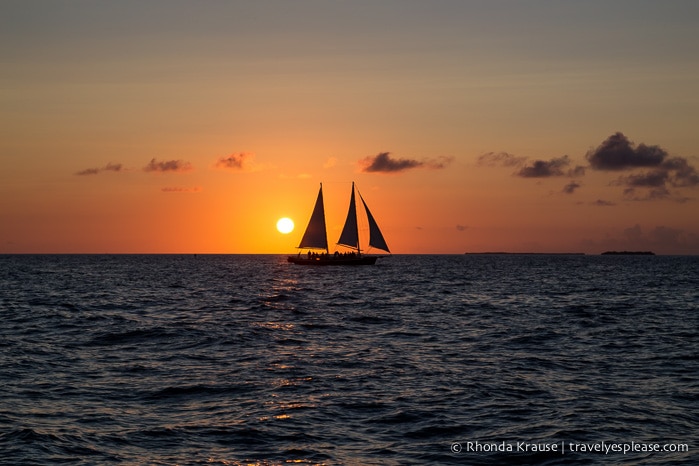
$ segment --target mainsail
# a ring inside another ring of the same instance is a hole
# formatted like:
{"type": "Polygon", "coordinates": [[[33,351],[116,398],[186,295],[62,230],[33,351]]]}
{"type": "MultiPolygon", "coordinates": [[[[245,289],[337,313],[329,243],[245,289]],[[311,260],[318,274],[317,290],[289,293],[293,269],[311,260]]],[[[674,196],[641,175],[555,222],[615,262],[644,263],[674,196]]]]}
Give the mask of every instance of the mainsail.
{"type": "Polygon", "coordinates": [[[321,249],[328,251],[328,246],[327,239],[322,188],[322,183],[319,192],[312,215],[298,248],[321,249]]]}
{"type": "Polygon", "coordinates": [[[390,252],[385,240],[377,224],[361,194],[360,193],[360,198],[365,209],[367,216],[369,227],[369,246],[384,250],[387,252],[390,252]]]}
{"type": "Polygon", "coordinates": [[[347,217],[341,234],[337,244],[345,246],[359,250],[359,240],[355,198],[354,189],[354,183],[352,183],[351,197],[347,217]]]}
{"type": "MultiPolygon", "coordinates": [[[[337,244],[355,249],[359,252],[361,252],[360,248],[358,227],[355,196],[355,187],[353,182],[350,203],[346,220],[341,234],[337,244]]],[[[359,195],[365,210],[369,226],[369,246],[390,252],[385,240],[377,224],[361,194],[359,195]]]]}

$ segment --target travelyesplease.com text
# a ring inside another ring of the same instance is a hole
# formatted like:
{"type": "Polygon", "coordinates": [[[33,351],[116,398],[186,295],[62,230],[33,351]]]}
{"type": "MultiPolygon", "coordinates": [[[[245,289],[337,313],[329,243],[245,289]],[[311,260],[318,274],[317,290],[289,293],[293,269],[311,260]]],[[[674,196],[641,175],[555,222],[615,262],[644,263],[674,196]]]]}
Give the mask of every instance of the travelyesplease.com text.
{"type": "Polygon", "coordinates": [[[510,442],[504,441],[492,442],[468,441],[466,442],[454,442],[451,446],[452,453],[525,453],[544,452],[565,454],[569,452],[577,453],[619,454],[640,453],[689,452],[689,443],[646,443],[633,441],[629,442],[580,442],[570,441],[548,442],[532,442],[520,441],[510,442]]]}

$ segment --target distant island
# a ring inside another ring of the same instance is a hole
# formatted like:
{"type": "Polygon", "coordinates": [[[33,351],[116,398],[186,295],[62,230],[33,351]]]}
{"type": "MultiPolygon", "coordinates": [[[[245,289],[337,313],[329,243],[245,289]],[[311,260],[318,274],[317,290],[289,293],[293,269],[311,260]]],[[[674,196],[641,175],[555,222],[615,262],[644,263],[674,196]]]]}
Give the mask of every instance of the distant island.
{"type": "Polygon", "coordinates": [[[601,254],[604,255],[655,255],[655,253],[651,251],[606,251],[601,254]]]}

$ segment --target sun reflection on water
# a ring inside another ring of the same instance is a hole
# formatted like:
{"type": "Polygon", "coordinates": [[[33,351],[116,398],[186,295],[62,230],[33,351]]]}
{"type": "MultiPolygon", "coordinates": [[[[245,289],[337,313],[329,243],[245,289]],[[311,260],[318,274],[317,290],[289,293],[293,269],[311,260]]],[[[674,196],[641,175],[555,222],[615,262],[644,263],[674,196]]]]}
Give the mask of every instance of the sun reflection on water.
{"type": "Polygon", "coordinates": [[[303,464],[315,466],[327,466],[327,464],[316,462],[306,459],[287,459],[282,461],[256,460],[248,460],[240,461],[234,460],[216,459],[211,457],[206,461],[210,464],[219,464],[227,466],[280,466],[284,464],[303,464]]]}

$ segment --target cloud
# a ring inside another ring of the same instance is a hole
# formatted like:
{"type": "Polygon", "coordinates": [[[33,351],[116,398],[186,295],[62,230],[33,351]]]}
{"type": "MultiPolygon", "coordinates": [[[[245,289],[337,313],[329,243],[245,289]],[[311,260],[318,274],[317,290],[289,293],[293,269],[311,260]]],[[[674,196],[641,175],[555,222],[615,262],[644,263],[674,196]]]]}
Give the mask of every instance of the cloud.
{"type": "Polygon", "coordinates": [[[656,170],[648,172],[619,177],[613,184],[627,186],[632,188],[639,187],[646,187],[653,188],[664,187],[669,177],[669,172],[665,170],[656,170]]]}
{"type": "Polygon", "coordinates": [[[570,164],[570,157],[566,155],[548,160],[535,160],[526,166],[527,157],[519,156],[505,152],[488,152],[478,157],[477,162],[477,166],[483,166],[522,167],[513,175],[525,178],[542,178],[562,176],[575,177],[580,177],[585,175],[585,167],[581,166],[577,166],[571,169],[565,170],[570,164]]]}
{"type": "Polygon", "coordinates": [[[658,146],[648,146],[642,143],[636,147],[622,132],[618,132],[610,136],[595,149],[587,152],[586,158],[593,169],[602,170],[620,170],[637,168],[642,167],[652,167],[659,166],[667,156],[667,152],[658,146]]]}
{"type": "Polygon", "coordinates": [[[180,160],[158,161],[154,158],[142,169],[147,172],[158,172],[160,173],[173,172],[177,173],[190,171],[193,170],[193,166],[188,162],[180,160]]]}
{"type": "Polygon", "coordinates": [[[106,171],[111,171],[118,172],[122,171],[123,166],[119,163],[112,163],[110,162],[102,169],[106,171]]]}
{"type": "MultiPolygon", "coordinates": [[[[660,186],[647,190],[649,191],[642,191],[640,195],[638,194],[638,190],[633,187],[626,188],[623,194],[626,199],[634,201],[650,201],[668,199],[672,198],[670,191],[664,186],[660,186]]],[[[675,199],[682,203],[688,199],[675,199]]]]}
{"type": "Polygon", "coordinates": [[[329,157],[325,162],[323,165],[323,169],[324,167],[325,169],[334,167],[337,163],[337,158],[335,157],[329,157]]]}
{"type": "Polygon", "coordinates": [[[373,157],[366,157],[359,162],[362,172],[383,173],[396,173],[415,168],[425,168],[440,169],[445,167],[453,160],[448,157],[442,157],[437,159],[429,160],[399,159],[391,158],[389,152],[382,152],[373,157]]]}
{"type": "Polygon", "coordinates": [[[456,226],[456,230],[459,231],[464,231],[468,229],[468,227],[466,226],[457,224],[456,226]]]}
{"type": "Polygon", "coordinates": [[[678,188],[695,187],[699,186],[699,172],[683,157],[669,157],[667,151],[656,145],[650,146],[642,143],[636,146],[620,131],[610,136],[595,149],[587,152],[586,157],[591,167],[596,170],[613,171],[625,170],[630,171],[645,168],[650,170],[620,176],[610,184],[624,187],[624,197],[631,200],[644,201],[670,199],[680,202],[686,202],[690,198],[673,195],[670,191],[670,187],[678,188]]]}
{"type": "Polygon", "coordinates": [[[83,176],[96,175],[104,171],[108,171],[119,172],[123,170],[122,164],[118,163],[114,163],[108,162],[104,167],[100,168],[90,168],[79,171],[74,174],[79,176],[83,176]]]}
{"type": "Polygon", "coordinates": [[[564,193],[569,194],[573,194],[577,188],[581,187],[581,185],[574,181],[564,186],[563,191],[564,193]]]}
{"type": "Polygon", "coordinates": [[[247,152],[240,152],[236,153],[233,153],[225,157],[221,157],[214,163],[213,168],[215,169],[239,172],[254,172],[264,170],[271,168],[269,165],[261,164],[255,162],[255,154],[247,152]]]}
{"type": "Polygon", "coordinates": [[[539,160],[534,161],[532,165],[525,166],[515,174],[518,176],[528,178],[540,178],[557,176],[561,176],[565,175],[564,168],[569,165],[570,161],[567,155],[547,161],[539,160]]]}
{"type": "Polygon", "coordinates": [[[101,170],[98,168],[89,168],[75,173],[76,175],[81,176],[94,175],[99,174],[101,170]]]}
{"type": "Polygon", "coordinates": [[[699,186],[699,174],[695,168],[688,163],[686,159],[679,157],[674,157],[667,160],[662,164],[662,168],[670,171],[670,183],[676,187],[692,187],[699,186]]]}
{"type": "Polygon", "coordinates": [[[247,166],[248,163],[253,156],[252,154],[243,152],[238,153],[233,153],[226,157],[219,158],[215,165],[216,168],[224,169],[237,170],[244,170],[247,166]]]}
{"type": "MultiPolygon", "coordinates": [[[[692,188],[699,187],[699,172],[686,158],[670,156],[666,150],[656,145],[636,144],[631,141],[620,131],[608,137],[596,148],[588,151],[585,156],[589,166],[578,165],[571,169],[571,159],[566,155],[547,160],[541,159],[532,160],[505,152],[490,152],[482,154],[477,160],[477,166],[490,166],[515,167],[514,176],[525,178],[544,178],[559,177],[580,178],[585,176],[588,168],[599,171],[626,172],[610,183],[613,186],[622,186],[624,199],[638,201],[648,201],[665,199],[677,202],[686,202],[692,199],[671,191],[672,188],[692,188]]],[[[581,184],[577,182],[571,182],[562,188],[564,193],[574,194],[581,184]]]]}
{"type": "Polygon", "coordinates": [[[505,152],[488,152],[478,157],[477,164],[480,166],[520,166],[526,161],[526,157],[515,156],[515,155],[505,152]]]}
{"type": "Polygon", "coordinates": [[[667,199],[673,200],[677,202],[687,202],[690,198],[673,194],[668,187],[695,187],[699,185],[699,178],[694,168],[688,165],[682,165],[679,170],[672,167],[668,164],[663,163],[662,167],[643,173],[636,173],[619,177],[610,184],[624,187],[624,197],[630,200],[639,201],[649,201],[667,199]],[[646,190],[639,194],[639,190],[646,190]]]}
{"type": "Polygon", "coordinates": [[[391,159],[389,156],[390,152],[384,152],[372,157],[368,157],[362,160],[363,172],[398,172],[422,166],[422,162],[416,160],[404,159],[391,159]]]}
{"type": "Polygon", "coordinates": [[[198,186],[194,186],[196,187],[164,187],[160,190],[167,193],[194,193],[201,192],[202,188],[198,186]]]}

